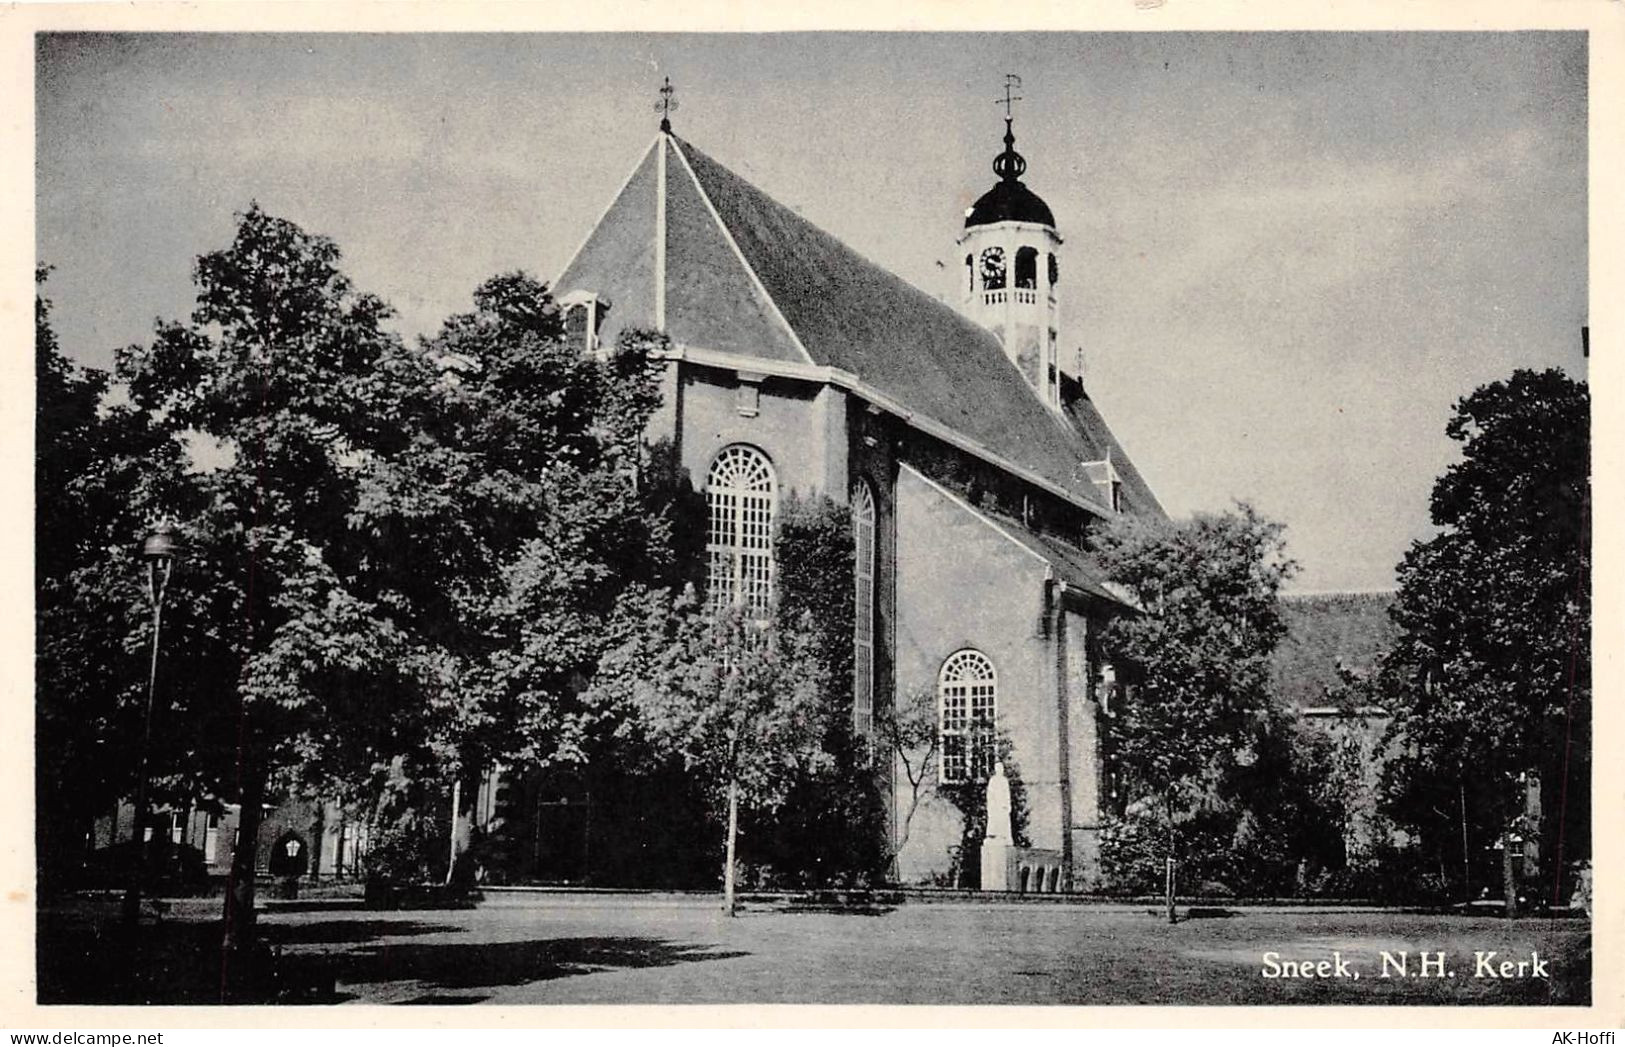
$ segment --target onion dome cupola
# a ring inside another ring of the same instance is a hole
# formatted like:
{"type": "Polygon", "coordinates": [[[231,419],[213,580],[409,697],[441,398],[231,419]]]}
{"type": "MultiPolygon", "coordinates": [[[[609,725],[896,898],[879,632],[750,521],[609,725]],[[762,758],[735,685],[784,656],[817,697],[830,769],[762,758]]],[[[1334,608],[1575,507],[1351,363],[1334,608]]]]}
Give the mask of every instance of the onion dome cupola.
{"type": "Polygon", "coordinates": [[[1060,372],[1077,376],[1076,356],[1063,365],[1057,355],[1058,317],[1059,249],[1062,243],[1050,207],[1021,181],[1028,164],[1016,148],[1010,106],[1019,98],[1010,92],[1021,85],[1019,79],[1009,74],[1000,104],[1006,106],[1004,148],[992,162],[999,181],[965,212],[964,231],[957,242],[962,253],[961,312],[997,335],[1010,359],[1045,403],[1060,410],[1060,372]]]}
{"type": "Polygon", "coordinates": [[[1005,151],[994,158],[993,169],[1000,179],[993,188],[981,196],[967,212],[964,224],[966,229],[1008,221],[1030,222],[1055,228],[1053,214],[1047,204],[1020,180],[1026,169],[1026,159],[1014,149],[1013,120],[1006,118],[1005,151]]]}

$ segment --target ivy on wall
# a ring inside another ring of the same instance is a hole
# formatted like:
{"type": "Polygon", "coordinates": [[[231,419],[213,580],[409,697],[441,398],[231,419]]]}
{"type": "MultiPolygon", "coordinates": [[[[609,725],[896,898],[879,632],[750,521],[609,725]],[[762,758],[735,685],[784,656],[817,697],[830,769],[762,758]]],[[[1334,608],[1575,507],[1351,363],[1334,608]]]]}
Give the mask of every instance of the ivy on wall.
{"type": "Polygon", "coordinates": [[[853,722],[854,549],[849,508],[825,496],[802,497],[792,493],[780,507],[775,536],[776,587],[779,620],[789,628],[809,628],[825,691],[820,706],[823,747],[831,759],[816,771],[810,770],[792,789],[786,803],[770,815],[752,819],[741,838],[742,858],[749,865],[745,879],[754,886],[800,888],[865,886],[878,881],[885,863],[885,820],[878,774],[870,758],[868,740],[854,735],[853,722]]]}

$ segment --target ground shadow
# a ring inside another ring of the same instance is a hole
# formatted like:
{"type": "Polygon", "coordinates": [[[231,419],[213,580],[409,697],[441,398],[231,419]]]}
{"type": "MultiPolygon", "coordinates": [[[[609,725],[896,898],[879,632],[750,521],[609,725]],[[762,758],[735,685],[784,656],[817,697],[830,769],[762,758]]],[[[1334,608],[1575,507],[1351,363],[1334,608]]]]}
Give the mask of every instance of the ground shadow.
{"type": "Polygon", "coordinates": [[[881,916],[894,912],[895,906],[872,904],[793,902],[785,906],[775,907],[766,907],[762,911],[778,914],[822,914],[868,916],[881,916]]]}
{"type": "MultiPolygon", "coordinates": [[[[1176,923],[1181,923],[1191,920],[1214,919],[1229,919],[1238,917],[1242,914],[1237,911],[1215,907],[1195,907],[1186,909],[1178,909],[1176,923]]],[[[1166,909],[1146,909],[1144,913],[1159,920],[1167,920],[1167,914],[1166,909]]]]}
{"type": "Polygon", "coordinates": [[[344,919],[302,923],[264,922],[260,924],[262,940],[271,945],[336,944],[365,942],[388,937],[414,936],[446,932],[461,932],[461,928],[450,925],[427,923],[409,920],[361,919],[344,919]]]}
{"type": "MultiPolygon", "coordinates": [[[[714,951],[709,946],[680,944],[638,937],[587,937],[487,943],[384,943],[322,959],[337,984],[353,984],[413,981],[432,988],[453,990],[523,984],[616,969],[639,969],[746,956],[744,952],[714,951]]],[[[419,1001],[453,1002],[453,997],[430,993],[419,1001]]]]}
{"type": "Polygon", "coordinates": [[[344,899],[316,899],[291,901],[285,900],[266,900],[261,903],[261,911],[268,913],[332,912],[345,911],[364,911],[369,908],[362,899],[342,898],[344,899]]]}
{"type": "Polygon", "coordinates": [[[1183,911],[1182,918],[1187,919],[1226,919],[1233,918],[1239,915],[1237,912],[1219,907],[1193,907],[1183,911]]]}
{"type": "MultiPolygon", "coordinates": [[[[39,1004],[141,1004],[186,1005],[220,1003],[223,995],[222,924],[218,921],[158,921],[128,929],[112,918],[63,918],[42,914],[39,921],[36,960],[39,1004]]],[[[329,999],[323,985],[309,983],[307,965],[297,957],[275,958],[283,947],[302,944],[331,945],[461,930],[453,927],[408,920],[343,920],[297,924],[261,922],[259,937],[270,980],[259,988],[261,995],[329,999]]]]}
{"type": "Polygon", "coordinates": [[[128,929],[111,920],[60,922],[41,918],[37,948],[37,1001],[41,1004],[205,1004],[218,1002],[222,994],[221,925],[217,922],[161,922],[128,929]]]}

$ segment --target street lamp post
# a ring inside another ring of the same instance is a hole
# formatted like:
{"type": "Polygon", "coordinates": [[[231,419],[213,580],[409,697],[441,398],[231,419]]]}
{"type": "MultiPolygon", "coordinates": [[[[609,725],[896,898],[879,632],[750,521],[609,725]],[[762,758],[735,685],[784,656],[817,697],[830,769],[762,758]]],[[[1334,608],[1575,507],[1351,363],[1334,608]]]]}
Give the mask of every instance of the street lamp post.
{"type": "Polygon", "coordinates": [[[174,526],[166,521],[156,526],[143,543],[142,556],[147,565],[149,594],[153,608],[152,642],[148,684],[135,804],[130,882],[123,901],[123,919],[126,924],[134,925],[138,922],[142,889],[148,863],[145,833],[148,819],[148,764],[156,682],[163,598],[175,564],[183,552],[181,540],[174,526]]]}

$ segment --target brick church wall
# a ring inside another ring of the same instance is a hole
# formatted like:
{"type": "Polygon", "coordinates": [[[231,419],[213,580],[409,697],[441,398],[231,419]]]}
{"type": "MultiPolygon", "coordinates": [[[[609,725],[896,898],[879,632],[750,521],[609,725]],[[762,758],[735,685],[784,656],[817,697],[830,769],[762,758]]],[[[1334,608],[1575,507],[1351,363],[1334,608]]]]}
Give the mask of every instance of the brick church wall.
{"type": "MultiPolygon", "coordinates": [[[[896,676],[899,695],[922,689],[935,693],[939,671],[946,657],[966,647],[978,649],[993,662],[997,676],[997,720],[1010,739],[1026,793],[1027,834],[1033,847],[1061,850],[1063,817],[1053,642],[1043,634],[1045,564],[956,499],[906,468],[900,470],[896,488],[896,676]]],[[[956,807],[930,789],[910,826],[908,843],[898,857],[898,876],[907,883],[939,879],[948,872],[952,849],[961,844],[962,819],[956,807]]],[[[894,775],[897,806],[906,811],[908,785],[900,772],[894,775]]]]}
{"type": "MultiPolygon", "coordinates": [[[[710,464],[718,452],[734,442],[753,445],[768,455],[776,473],[781,500],[793,492],[805,498],[820,492],[844,502],[847,485],[846,393],[836,388],[771,376],[754,381],[714,368],[684,365],[678,384],[681,398],[672,419],[679,428],[682,462],[696,490],[703,490],[710,464]]],[[[659,439],[670,434],[651,431],[650,438],[659,439]]]]}
{"type": "Polygon", "coordinates": [[[1105,785],[1100,758],[1100,724],[1089,659],[1089,636],[1091,623],[1085,615],[1070,610],[1065,613],[1064,633],[1065,647],[1063,671],[1066,677],[1066,688],[1069,768],[1071,853],[1073,865],[1072,888],[1083,891],[1099,885],[1099,834],[1103,811],[1102,797],[1105,785]]]}

